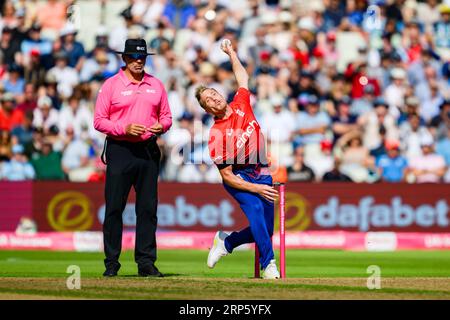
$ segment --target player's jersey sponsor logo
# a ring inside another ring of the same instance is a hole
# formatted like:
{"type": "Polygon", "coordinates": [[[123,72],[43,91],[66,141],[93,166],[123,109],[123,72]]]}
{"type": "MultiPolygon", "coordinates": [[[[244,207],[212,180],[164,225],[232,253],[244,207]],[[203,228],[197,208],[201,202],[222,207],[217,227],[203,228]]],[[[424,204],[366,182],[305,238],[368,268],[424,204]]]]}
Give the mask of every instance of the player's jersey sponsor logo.
{"type": "Polygon", "coordinates": [[[235,111],[240,117],[244,117],[245,115],[246,114],[242,111],[238,109],[235,110],[235,111]]]}
{"type": "Polygon", "coordinates": [[[242,148],[249,139],[251,135],[254,131],[256,127],[258,124],[256,120],[254,120],[249,123],[244,131],[244,132],[238,139],[236,145],[238,149],[242,148]]]}

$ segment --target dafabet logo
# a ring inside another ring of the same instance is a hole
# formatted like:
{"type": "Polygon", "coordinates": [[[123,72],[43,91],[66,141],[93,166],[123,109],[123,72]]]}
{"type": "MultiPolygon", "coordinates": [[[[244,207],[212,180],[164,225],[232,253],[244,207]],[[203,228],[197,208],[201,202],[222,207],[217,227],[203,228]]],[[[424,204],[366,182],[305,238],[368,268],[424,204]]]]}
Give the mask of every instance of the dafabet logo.
{"type": "Polygon", "coordinates": [[[92,206],[88,197],[83,193],[75,191],[65,191],[56,194],[50,201],[47,210],[47,216],[49,224],[55,231],[80,231],[89,230],[93,223],[93,216],[91,213],[92,206]]]}
{"type": "MultiPolygon", "coordinates": [[[[288,192],[287,191],[285,201],[285,209],[286,215],[285,226],[286,230],[292,230],[301,231],[305,230],[310,226],[311,222],[311,217],[309,213],[310,209],[310,204],[301,194],[288,192]]],[[[279,207],[276,203],[275,222],[275,229],[279,231],[279,207]]]]}

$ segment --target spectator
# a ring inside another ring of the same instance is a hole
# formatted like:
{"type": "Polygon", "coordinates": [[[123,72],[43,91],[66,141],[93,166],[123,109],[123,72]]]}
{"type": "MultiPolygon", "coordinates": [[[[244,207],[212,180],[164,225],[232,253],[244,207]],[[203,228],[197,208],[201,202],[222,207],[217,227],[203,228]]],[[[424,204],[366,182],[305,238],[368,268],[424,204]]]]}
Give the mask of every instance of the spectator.
{"type": "MultiPolygon", "coordinates": [[[[343,74],[339,73],[334,75],[331,78],[332,84],[331,82],[331,87],[328,94],[330,100],[339,100],[344,96],[349,95],[351,90],[351,84],[347,81],[345,76],[343,74]]],[[[353,99],[353,103],[354,102],[362,100],[363,99],[353,99]]],[[[370,109],[371,111],[373,106],[371,103],[370,105],[370,109]]],[[[358,114],[358,111],[353,112],[352,110],[352,113],[358,114]]],[[[372,87],[374,86],[369,85],[372,87]]]]}
{"type": "Polygon", "coordinates": [[[178,118],[178,127],[175,127],[167,133],[166,142],[166,146],[168,150],[171,160],[166,166],[164,172],[164,176],[166,180],[172,181],[176,179],[178,170],[182,166],[183,162],[183,154],[185,149],[190,150],[190,145],[193,139],[194,135],[194,115],[188,112],[184,112],[181,117],[178,118]]]}
{"type": "Polygon", "coordinates": [[[374,109],[366,114],[358,118],[358,123],[360,127],[364,130],[363,140],[364,142],[364,146],[370,150],[375,148],[379,146],[381,142],[380,127],[384,127],[386,131],[386,138],[392,140],[398,140],[398,129],[394,117],[388,113],[388,106],[384,100],[379,99],[374,102],[374,109]]]}
{"type": "Polygon", "coordinates": [[[326,41],[325,45],[323,49],[324,54],[324,58],[327,64],[334,65],[338,62],[339,54],[337,50],[336,43],[336,32],[332,31],[328,31],[326,35],[326,41]]]}
{"type": "Polygon", "coordinates": [[[57,87],[58,85],[57,80],[55,75],[48,73],[46,74],[44,90],[46,96],[48,96],[52,101],[52,105],[56,110],[60,110],[62,102],[59,94],[58,93],[57,87]]]}
{"type": "Polygon", "coordinates": [[[221,182],[221,177],[212,165],[212,160],[210,159],[207,144],[207,139],[194,123],[194,116],[186,111],[180,119],[181,124],[179,129],[173,133],[172,138],[181,139],[173,147],[171,154],[175,158],[169,159],[176,164],[177,158],[176,151],[182,158],[182,164],[178,163],[176,178],[177,182],[191,183],[202,182],[217,183],[221,182]]]}
{"type": "Polygon", "coordinates": [[[20,46],[21,42],[27,38],[28,31],[30,26],[26,24],[26,13],[25,9],[21,8],[18,8],[17,12],[16,10],[17,25],[13,31],[13,36],[14,40],[18,45],[18,51],[20,51],[20,46]]]}
{"type": "Polygon", "coordinates": [[[149,47],[159,52],[162,45],[162,43],[167,43],[171,48],[173,44],[173,41],[166,36],[166,29],[164,23],[160,22],[159,22],[157,26],[157,33],[155,37],[149,42],[149,47]]]}
{"type": "Polygon", "coordinates": [[[68,62],[68,66],[75,69],[79,73],[81,69],[85,60],[85,52],[83,44],[77,41],[76,40],[77,31],[75,27],[72,23],[66,23],[64,27],[60,31],[59,35],[61,40],[61,51],[67,55],[68,62]]]}
{"type": "Polygon", "coordinates": [[[109,52],[113,52],[109,46],[109,39],[108,28],[104,25],[103,24],[98,26],[95,33],[95,44],[94,48],[98,48],[100,47],[105,49],[109,52]]]}
{"type": "Polygon", "coordinates": [[[350,114],[350,110],[351,100],[348,96],[344,96],[342,99],[336,102],[337,107],[337,111],[335,115],[331,118],[332,124],[332,128],[334,136],[334,141],[336,141],[343,135],[349,132],[359,129],[357,122],[357,116],[350,114]]]}
{"type": "Polygon", "coordinates": [[[354,100],[362,97],[364,93],[364,86],[371,84],[374,88],[374,92],[375,96],[380,96],[380,88],[378,80],[374,78],[368,76],[367,69],[367,61],[361,59],[349,64],[344,74],[352,83],[351,96],[354,100]]]}
{"type": "Polygon", "coordinates": [[[119,65],[118,61],[115,55],[107,51],[105,47],[96,47],[93,52],[91,57],[87,59],[84,63],[80,73],[80,82],[99,81],[103,81],[105,80],[117,72],[119,65]]]}
{"type": "Polygon", "coordinates": [[[57,84],[57,90],[60,95],[66,98],[70,97],[73,93],[73,89],[79,82],[79,76],[76,69],[68,66],[68,55],[64,52],[61,51],[56,53],[54,57],[55,59],[56,65],[48,71],[48,74],[54,76],[56,80],[57,84]]]}
{"type": "Polygon", "coordinates": [[[420,125],[420,119],[418,114],[411,114],[408,119],[408,121],[402,124],[400,128],[400,135],[402,143],[401,146],[403,152],[408,160],[410,160],[422,154],[421,149],[420,141],[425,137],[431,135],[425,126],[420,125]]]}
{"type": "Polygon", "coordinates": [[[424,101],[423,102],[420,107],[420,114],[425,120],[428,124],[435,116],[439,115],[439,107],[442,103],[445,100],[439,91],[438,85],[434,80],[429,83],[430,94],[429,98],[424,101]]]}
{"type": "Polygon", "coordinates": [[[2,52],[3,56],[3,60],[6,65],[12,65],[17,62],[16,61],[16,55],[20,50],[20,42],[14,40],[13,34],[15,30],[9,27],[5,26],[2,30],[1,34],[0,47],[0,51],[2,52]]]}
{"type": "Polygon", "coordinates": [[[337,0],[332,0],[330,1],[325,3],[325,10],[323,13],[323,21],[324,25],[323,28],[327,31],[338,27],[341,23],[341,22],[345,15],[345,5],[344,3],[337,0]]]}
{"type": "Polygon", "coordinates": [[[371,111],[372,111],[374,102],[376,97],[375,96],[375,89],[373,85],[371,84],[367,84],[369,85],[364,86],[363,95],[361,98],[353,100],[351,106],[350,111],[352,115],[359,116],[366,114],[371,111]]]}
{"type": "Polygon", "coordinates": [[[48,29],[56,33],[58,31],[63,27],[66,20],[66,18],[69,1],[63,0],[47,0],[46,3],[41,4],[38,8],[37,13],[37,20],[43,28],[48,29]]]}
{"type": "Polygon", "coordinates": [[[285,166],[292,163],[291,154],[292,156],[292,145],[290,141],[290,138],[296,126],[295,121],[290,112],[284,108],[284,98],[280,95],[275,95],[271,97],[270,101],[273,108],[273,111],[265,113],[261,121],[261,127],[269,145],[272,154],[277,154],[280,160],[280,164],[285,166]]]}
{"type": "Polygon", "coordinates": [[[310,72],[303,69],[300,73],[300,77],[298,81],[290,81],[289,84],[291,92],[291,97],[300,100],[305,99],[305,102],[307,102],[309,98],[313,99],[318,97],[318,91],[315,87],[314,82],[314,75],[310,72]]]}
{"type": "Polygon", "coordinates": [[[173,27],[177,29],[183,29],[189,27],[193,20],[196,15],[197,11],[195,7],[190,3],[185,1],[179,0],[168,0],[162,14],[162,19],[166,25],[173,27]]]}
{"type": "Polygon", "coordinates": [[[16,99],[12,93],[7,92],[3,94],[1,98],[0,119],[0,130],[5,130],[10,131],[14,126],[19,126],[23,123],[24,119],[24,113],[20,110],[16,108],[16,99]]]}
{"type": "Polygon", "coordinates": [[[444,158],[447,167],[450,168],[450,125],[448,125],[446,129],[447,129],[447,133],[445,137],[439,139],[436,145],[436,153],[444,158]]]}
{"type": "MultiPolygon", "coordinates": [[[[421,104],[425,102],[433,100],[432,91],[432,87],[443,93],[447,93],[449,89],[449,85],[440,79],[439,80],[438,75],[436,70],[432,65],[427,65],[424,69],[424,76],[421,81],[416,84],[414,88],[415,94],[420,100],[421,104]]],[[[421,115],[427,122],[434,115],[435,109],[424,109],[422,105],[420,116],[421,115]]],[[[436,97],[436,91],[434,95],[436,97]]]]}
{"type": "Polygon", "coordinates": [[[31,131],[32,135],[32,138],[30,142],[24,143],[25,155],[26,155],[28,159],[32,159],[36,158],[41,151],[42,149],[42,145],[44,138],[44,133],[42,128],[40,128],[32,127],[31,131]]]}
{"type": "Polygon", "coordinates": [[[370,150],[370,155],[375,158],[373,159],[377,159],[381,156],[387,154],[387,151],[385,147],[386,143],[386,128],[385,130],[384,126],[380,126],[379,132],[380,138],[380,142],[379,146],[370,150]]]}
{"type": "Polygon", "coordinates": [[[25,113],[29,112],[33,112],[34,110],[37,106],[37,100],[36,96],[35,87],[32,83],[28,83],[25,85],[24,98],[22,102],[17,104],[17,109],[22,111],[25,113]]]}
{"type": "Polygon", "coordinates": [[[30,52],[29,61],[25,64],[24,77],[25,81],[32,84],[36,86],[42,86],[45,82],[45,78],[47,70],[46,70],[42,59],[41,54],[38,49],[32,49],[30,52]]]}
{"type": "Polygon", "coordinates": [[[293,133],[294,137],[294,148],[300,145],[316,145],[319,147],[320,142],[325,139],[325,134],[331,122],[329,116],[324,112],[320,111],[318,96],[310,95],[307,101],[306,111],[301,111],[298,113],[296,121],[297,125],[296,129],[293,133]]]}
{"type": "Polygon", "coordinates": [[[65,132],[69,142],[65,148],[62,154],[62,168],[64,172],[68,177],[70,181],[79,182],[86,182],[89,178],[89,177],[95,170],[89,163],[89,146],[86,142],[79,138],[75,137],[73,128],[68,127],[65,132]]]}
{"type": "Polygon", "coordinates": [[[407,98],[405,102],[405,106],[401,111],[400,117],[398,118],[397,122],[400,127],[404,122],[408,121],[410,115],[415,114],[419,115],[420,125],[426,125],[425,121],[419,114],[419,105],[420,103],[416,96],[412,96],[407,98]]]}
{"type": "MultiPolygon", "coordinates": [[[[184,66],[181,65],[180,60],[173,51],[169,49],[166,51],[161,59],[155,59],[155,72],[160,78],[163,83],[170,88],[170,86],[178,88],[179,92],[184,94],[184,90],[183,85],[185,81],[184,76],[184,66]]],[[[223,81],[218,82],[224,83],[227,79],[223,79],[223,81]]]]}
{"type": "Polygon", "coordinates": [[[11,131],[11,136],[15,139],[15,143],[13,144],[19,144],[23,146],[27,144],[32,141],[32,133],[33,129],[32,125],[33,121],[33,112],[29,111],[25,113],[24,120],[22,124],[14,127],[11,131]]]}
{"type": "Polygon", "coordinates": [[[294,153],[294,163],[287,168],[288,177],[288,181],[305,182],[311,182],[315,180],[315,175],[311,168],[305,165],[304,160],[304,147],[298,147],[294,153]]]}
{"type": "Polygon", "coordinates": [[[389,113],[396,119],[398,119],[400,115],[400,110],[403,108],[405,92],[406,91],[405,84],[406,73],[403,69],[399,68],[395,68],[391,70],[392,84],[388,85],[384,93],[386,101],[389,106],[389,113]]]}
{"type": "Polygon", "coordinates": [[[156,28],[157,22],[163,11],[165,6],[164,5],[166,1],[155,0],[151,1],[143,0],[138,0],[133,3],[131,7],[131,11],[133,18],[135,22],[143,25],[147,28],[156,28]]]}
{"type": "Polygon", "coordinates": [[[431,120],[430,125],[430,130],[436,138],[438,140],[445,136],[446,134],[447,127],[450,126],[450,100],[444,100],[439,107],[440,113],[431,120]]]}
{"type": "Polygon", "coordinates": [[[17,27],[18,24],[16,14],[16,10],[13,2],[11,1],[2,2],[2,5],[4,2],[4,4],[2,8],[2,19],[3,25],[9,28],[13,28],[17,27]]]}
{"type": "Polygon", "coordinates": [[[341,164],[338,170],[349,176],[354,182],[370,182],[370,169],[374,168],[374,159],[371,157],[367,148],[362,145],[362,138],[359,132],[350,132],[340,138],[340,139],[337,143],[337,147],[341,149],[342,153],[341,158],[341,164]]]}
{"type": "Polygon", "coordinates": [[[173,118],[177,119],[181,117],[185,109],[185,105],[183,99],[185,93],[183,89],[183,86],[178,83],[182,82],[180,80],[181,74],[177,77],[174,76],[169,79],[168,86],[168,100],[171,110],[173,118]]]}
{"type": "Polygon", "coordinates": [[[255,73],[257,88],[258,86],[258,100],[266,99],[270,99],[268,98],[276,93],[276,83],[275,81],[276,69],[272,67],[270,63],[271,55],[266,52],[262,52],[261,55],[262,64],[256,67],[255,73]]]}
{"type": "Polygon", "coordinates": [[[435,23],[438,22],[440,18],[439,1],[435,0],[428,0],[423,2],[417,3],[418,7],[417,8],[417,17],[419,21],[423,22],[427,31],[432,31],[432,28],[435,23]]]}
{"type": "Polygon", "coordinates": [[[386,141],[386,145],[387,155],[381,155],[376,161],[376,166],[379,171],[379,175],[382,181],[389,182],[400,182],[404,180],[405,176],[405,172],[408,165],[406,158],[400,155],[400,146],[399,141],[386,141]]]}
{"type": "Polygon", "coordinates": [[[123,21],[113,28],[110,34],[108,42],[110,48],[115,51],[121,51],[128,36],[128,31],[134,24],[133,17],[131,13],[131,8],[124,9],[119,15],[123,18],[123,21]]]}
{"type": "Polygon", "coordinates": [[[0,163],[3,161],[9,161],[12,155],[12,149],[11,134],[6,130],[0,130],[0,163]]]}
{"type": "Polygon", "coordinates": [[[407,70],[409,83],[410,85],[415,86],[417,85],[425,79],[425,69],[434,69],[436,73],[439,71],[441,65],[435,58],[431,49],[423,49],[421,53],[420,58],[415,61],[416,62],[411,63],[407,70]]]}
{"type": "Polygon", "coordinates": [[[437,47],[449,49],[450,47],[450,31],[449,27],[450,21],[450,5],[447,3],[443,3],[440,7],[441,20],[434,23],[434,32],[436,36],[435,42],[437,47]]]}
{"type": "Polygon", "coordinates": [[[8,66],[8,78],[3,81],[3,84],[4,90],[15,95],[17,97],[23,94],[24,92],[25,81],[23,77],[22,76],[23,69],[19,66],[17,64],[13,64],[8,66]]]}
{"type": "Polygon", "coordinates": [[[50,141],[43,139],[42,144],[41,151],[32,158],[31,161],[36,173],[36,180],[64,180],[65,176],[61,166],[61,153],[53,151],[52,145],[50,141]]]}
{"type": "Polygon", "coordinates": [[[35,176],[35,172],[33,167],[28,161],[24,153],[24,146],[16,144],[12,148],[12,155],[11,160],[3,164],[1,176],[2,176],[4,180],[13,181],[17,181],[32,180],[35,176]]]}
{"type": "Polygon", "coordinates": [[[36,0],[19,0],[20,3],[19,8],[23,10],[24,10],[25,16],[25,27],[28,28],[36,21],[38,6],[38,1],[36,0]]]}
{"type": "Polygon", "coordinates": [[[21,54],[23,55],[23,59],[26,61],[30,59],[30,55],[33,49],[37,51],[42,56],[47,56],[51,54],[52,50],[52,45],[51,41],[41,38],[41,25],[37,24],[33,24],[30,29],[28,33],[28,38],[24,40],[21,44],[21,54]]]}
{"type": "Polygon", "coordinates": [[[334,165],[332,169],[324,174],[322,180],[324,182],[352,182],[352,179],[348,176],[339,171],[340,163],[339,157],[335,157],[334,161],[334,165]]]}
{"type": "Polygon", "coordinates": [[[320,144],[320,152],[315,155],[314,157],[310,157],[305,160],[305,164],[313,170],[316,180],[320,181],[325,173],[333,169],[334,162],[334,157],[332,152],[333,150],[333,145],[331,140],[323,140],[320,144]]]}
{"type": "Polygon", "coordinates": [[[274,51],[274,49],[272,46],[268,45],[265,39],[267,33],[266,29],[262,28],[259,28],[255,30],[254,38],[253,41],[256,42],[248,47],[249,54],[255,66],[260,66],[262,63],[261,59],[274,51]]]}
{"type": "Polygon", "coordinates": [[[95,138],[96,134],[92,125],[93,121],[93,114],[80,100],[76,95],[72,95],[68,100],[68,103],[62,107],[59,113],[58,123],[58,127],[62,132],[62,136],[66,132],[68,128],[72,128],[74,132],[74,137],[78,138],[82,135],[83,128],[88,128],[89,133],[89,137],[95,138]]]}
{"type": "Polygon", "coordinates": [[[43,128],[46,134],[52,126],[58,126],[58,121],[59,113],[56,109],[52,107],[52,101],[48,96],[43,96],[38,99],[37,107],[34,111],[33,116],[33,126],[43,128]]]}
{"type": "Polygon", "coordinates": [[[421,139],[420,143],[422,150],[422,155],[416,157],[411,159],[407,173],[407,178],[409,182],[426,183],[436,183],[441,182],[444,175],[446,171],[446,167],[444,158],[440,155],[436,154],[433,149],[434,142],[432,136],[428,135],[421,139]]]}

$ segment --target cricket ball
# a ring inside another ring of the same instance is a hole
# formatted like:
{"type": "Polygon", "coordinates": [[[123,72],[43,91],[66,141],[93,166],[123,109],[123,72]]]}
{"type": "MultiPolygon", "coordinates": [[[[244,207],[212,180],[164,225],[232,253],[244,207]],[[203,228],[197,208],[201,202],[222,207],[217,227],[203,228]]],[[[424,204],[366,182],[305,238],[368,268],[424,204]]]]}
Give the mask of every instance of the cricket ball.
{"type": "Polygon", "coordinates": [[[222,46],[225,47],[229,47],[227,46],[231,45],[231,41],[228,39],[223,39],[222,42],[222,46]]]}

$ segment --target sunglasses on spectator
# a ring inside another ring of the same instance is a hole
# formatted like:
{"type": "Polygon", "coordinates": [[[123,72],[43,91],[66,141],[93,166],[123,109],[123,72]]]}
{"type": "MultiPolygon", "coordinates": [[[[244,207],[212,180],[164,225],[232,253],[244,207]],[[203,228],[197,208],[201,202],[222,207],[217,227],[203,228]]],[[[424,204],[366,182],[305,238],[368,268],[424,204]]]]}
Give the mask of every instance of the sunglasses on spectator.
{"type": "Polygon", "coordinates": [[[128,54],[126,55],[132,59],[137,60],[145,60],[147,56],[145,55],[140,54],[136,53],[137,54],[128,54]]]}

